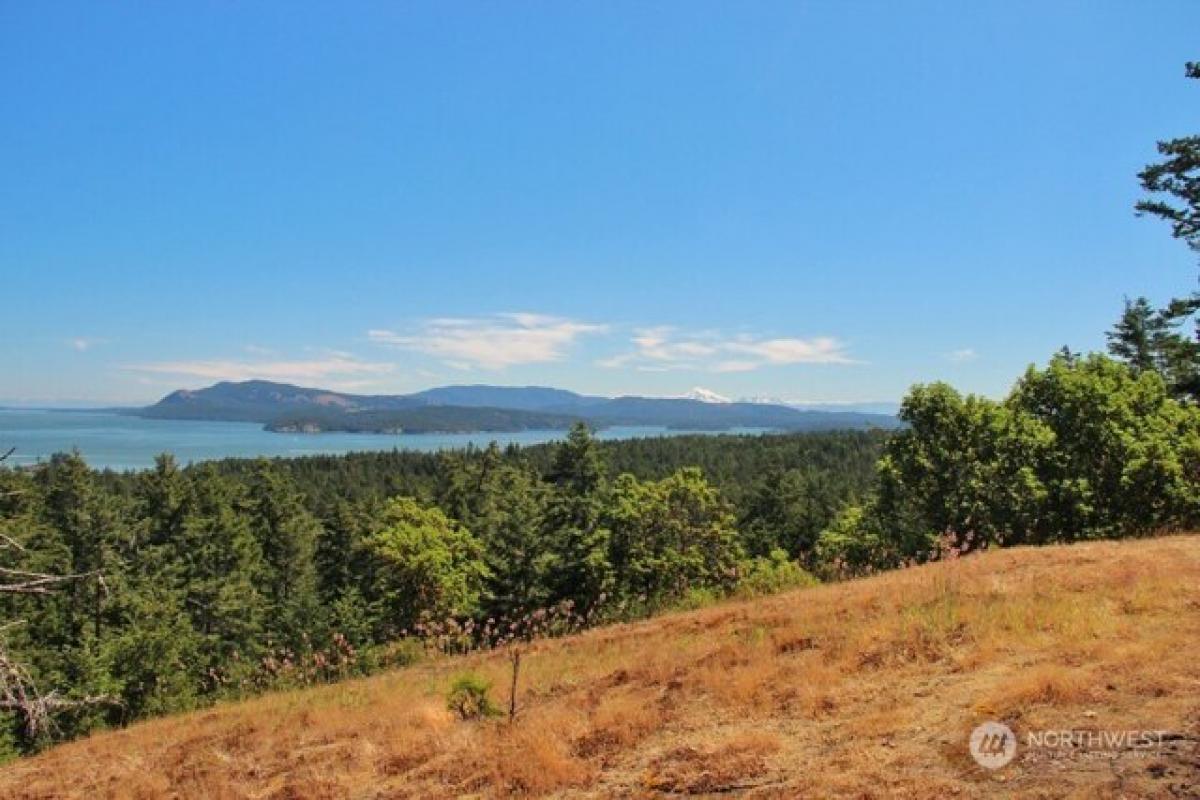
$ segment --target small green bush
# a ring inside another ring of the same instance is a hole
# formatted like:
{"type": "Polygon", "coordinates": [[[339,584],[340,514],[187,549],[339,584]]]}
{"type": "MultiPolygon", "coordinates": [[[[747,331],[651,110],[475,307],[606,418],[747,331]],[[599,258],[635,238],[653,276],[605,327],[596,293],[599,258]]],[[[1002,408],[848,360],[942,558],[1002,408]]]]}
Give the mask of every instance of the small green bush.
{"type": "Polygon", "coordinates": [[[447,709],[457,714],[461,720],[472,720],[498,716],[501,712],[490,700],[489,693],[491,686],[490,682],[475,673],[465,673],[455,678],[447,695],[447,709]]]}
{"type": "Polygon", "coordinates": [[[366,647],[360,652],[361,674],[369,674],[383,670],[395,669],[415,664],[425,659],[425,648],[418,639],[407,637],[385,644],[366,647]]]}
{"type": "Polygon", "coordinates": [[[667,610],[695,610],[712,606],[721,600],[724,594],[711,587],[690,587],[682,594],[676,602],[668,606],[667,610]]]}
{"type": "Polygon", "coordinates": [[[743,597],[756,597],[780,592],[789,589],[814,585],[819,581],[797,563],[789,559],[787,553],[781,549],[773,549],[768,558],[756,558],[742,564],[742,576],[736,588],[736,595],[743,597]]]}
{"type": "Polygon", "coordinates": [[[820,534],[815,550],[818,572],[823,579],[836,580],[870,574],[881,569],[901,566],[903,562],[896,543],[888,540],[877,531],[875,524],[877,514],[874,506],[851,505],[842,509],[829,528],[820,534]]]}

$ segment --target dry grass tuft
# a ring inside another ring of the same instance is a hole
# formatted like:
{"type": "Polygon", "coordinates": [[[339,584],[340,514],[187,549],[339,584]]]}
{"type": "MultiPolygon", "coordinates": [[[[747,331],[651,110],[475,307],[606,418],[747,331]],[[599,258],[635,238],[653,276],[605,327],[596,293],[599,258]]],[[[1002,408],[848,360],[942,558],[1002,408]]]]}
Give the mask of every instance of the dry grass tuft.
{"type": "Polygon", "coordinates": [[[992,716],[1004,719],[1018,719],[1025,710],[1038,706],[1046,705],[1060,707],[1079,706],[1097,699],[1102,686],[1096,675],[1081,669],[1043,665],[1014,676],[1006,681],[988,696],[980,706],[989,710],[992,716]]]}
{"type": "Polygon", "coordinates": [[[767,797],[1197,796],[1200,789],[1200,720],[1200,537],[1178,536],[1151,540],[1000,551],[860,580],[591,631],[566,640],[539,643],[522,663],[521,712],[516,720],[459,721],[445,710],[445,693],[455,675],[467,670],[505,686],[504,656],[476,655],[430,662],[367,679],[301,692],[283,693],[101,734],[7,766],[0,773],[0,798],[252,798],[605,797],[728,796],[767,797]],[[996,774],[977,767],[964,748],[969,730],[985,719],[1005,720],[1017,730],[1163,728],[1183,736],[1152,760],[1018,759],[996,774]]]}
{"type": "Polygon", "coordinates": [[[778,735],[762,732],[744,732],[733,736],[719,745],[702,749],[689,746],[677,747],[655,759],[643,779],[644,786],[655,791],[693,795],[723,793],[752,788],[762,784],[751,779],[762,777],[768,770],[767,757],[779,751],[782,746],[778,735]]]}

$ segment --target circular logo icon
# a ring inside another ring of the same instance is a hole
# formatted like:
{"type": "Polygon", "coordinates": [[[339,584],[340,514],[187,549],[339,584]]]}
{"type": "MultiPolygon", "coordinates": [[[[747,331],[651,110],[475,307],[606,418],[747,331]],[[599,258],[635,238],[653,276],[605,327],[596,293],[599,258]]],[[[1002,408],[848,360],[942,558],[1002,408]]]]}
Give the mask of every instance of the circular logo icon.
{"type": "Polygon", "coordinates": [[[969,749],[972,756],[979,765],[988,769],[998,769],[1006,765],[1016,756],[1017,740],[1012,730],[1003,723],[988,721],[973,729],[969,739],[969,749]]]}

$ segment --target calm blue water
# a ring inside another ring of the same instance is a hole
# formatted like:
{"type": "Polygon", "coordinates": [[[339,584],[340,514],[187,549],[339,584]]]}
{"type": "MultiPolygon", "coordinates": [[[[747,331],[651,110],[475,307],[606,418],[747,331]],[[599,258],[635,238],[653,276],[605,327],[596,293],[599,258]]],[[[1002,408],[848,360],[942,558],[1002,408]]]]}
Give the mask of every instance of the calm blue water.
{"type": "MultiPolygon", "coordinates": [[[[406,434],[394,435],[342,433],[290,434],[267,432],[257,423],[152,420],[101,412],[0,410],[0,452],[17,447],[7,464],[24,465],[47,459],[51,454],[78,449],[92,467],[122,470],[150,467],[156,455],[170,451],[182,463],[229,457],[296,456],[396,449],[428,451],[486,445],[492,441],[528,445],[561,439],[564,431],[528,431],[512,433],[450,434],[406,434]]],[[[598,438],[615,439],[686,433],[651,427],[615,427],[598,432],[598,438]]]]}

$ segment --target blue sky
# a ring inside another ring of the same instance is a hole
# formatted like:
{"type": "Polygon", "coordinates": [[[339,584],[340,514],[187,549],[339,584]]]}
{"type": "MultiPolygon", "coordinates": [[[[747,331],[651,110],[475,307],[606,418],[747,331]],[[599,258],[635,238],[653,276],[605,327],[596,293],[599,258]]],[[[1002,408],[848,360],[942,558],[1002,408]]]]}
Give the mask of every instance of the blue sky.
{"type": "Polygon", "coordinates": [[[687,3],[0,3],[0,271],[4,327],[0,348],[0,400],[126,402],[154,399],[172,388],[254,376],[373,392],[406,391],[444,383],[549,384],[586,392],[670,395],[701,385],[725,395],[820,401],[897,400],[911,383],[945,379],[966,390],[1001,395],[1028,363],[1044,361],[1057,348],[1098,349],[1126,294],[1161,300],[1194,287],[1195,258],[1158,223],[1133,216],[1137,169],[1154,158],[1154,140],[1200,130],[1200,88],[1183,78],[1183,61],[1199,58],[1200,5],[1193,2],[869,2],[687,3]]]}

